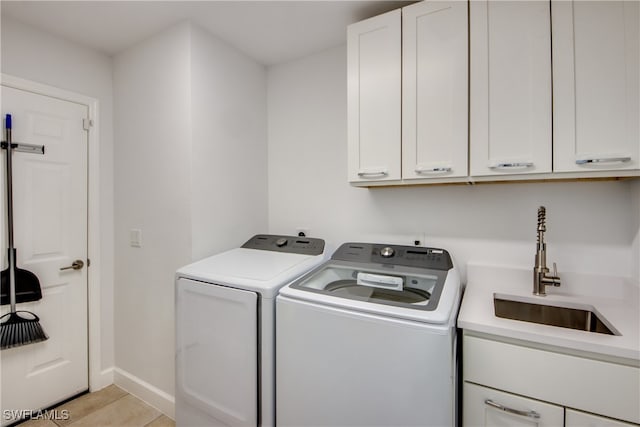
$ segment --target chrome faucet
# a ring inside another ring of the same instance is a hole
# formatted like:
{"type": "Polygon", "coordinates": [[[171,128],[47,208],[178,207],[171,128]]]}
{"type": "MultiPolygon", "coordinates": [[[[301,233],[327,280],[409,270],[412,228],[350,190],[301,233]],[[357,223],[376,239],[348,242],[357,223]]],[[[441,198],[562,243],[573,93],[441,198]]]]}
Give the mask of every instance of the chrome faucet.
{"type": "Polygon", "coordinates": [[[538,210],[537,243],[534,269],[533,270],[533,294],[539,296],[546,296],[545,288],[548,284],[557,287],[561,285],[560,279],[557,274],[556,264],[553,262],[553,275],[549,275],[549,269],[546,264],[546,245],[544,241],[544,234],[546,230],[546,209],[544,206],[540,206],[538,210]]]}

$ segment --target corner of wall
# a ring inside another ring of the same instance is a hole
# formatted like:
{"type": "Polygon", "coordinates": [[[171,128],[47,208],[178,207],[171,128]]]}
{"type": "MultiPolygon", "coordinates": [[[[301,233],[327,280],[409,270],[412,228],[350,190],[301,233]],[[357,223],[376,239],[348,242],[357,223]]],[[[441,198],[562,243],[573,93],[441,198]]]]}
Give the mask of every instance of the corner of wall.
{"type": "Polygon", "coordinates": [[[632,249],[632,272],[631,272],[633,280],[640,284],[640,179],[636,179],[631,183],[632,203],[632,217],[634,221],[631,232],[635,232],[635,237],[633,238],[632,249]]]}
{"type": "Polygon", "coordinates": [[[237,246],[254,234],[267,231],[267,129],[266,70],[264,66],[206,30],[194,24],[192,28],[191,59],[191,148],[192,152],[191,177],[191,190],[192,251],[194,260],[237,246]]]}
{"type": "Polygon", "coordinates": [[[136,376],[122,369],[114,368],[112,374],[114,383],[119,387],[157,409],[170,418],[175,420],[175,401],[174,397],[136,376]]]}

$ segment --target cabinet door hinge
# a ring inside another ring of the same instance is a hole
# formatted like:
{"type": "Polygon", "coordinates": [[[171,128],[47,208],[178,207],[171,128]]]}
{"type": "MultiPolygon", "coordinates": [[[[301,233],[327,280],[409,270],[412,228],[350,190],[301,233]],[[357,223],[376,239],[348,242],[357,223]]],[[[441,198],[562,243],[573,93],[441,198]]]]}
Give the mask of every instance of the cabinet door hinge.
{"type": "Polygon", "coordinates": [[[93,125],[93,121],[92,120],[88,118],[84,118],[83,121],[83,129],[88,131],[93,125]]]}

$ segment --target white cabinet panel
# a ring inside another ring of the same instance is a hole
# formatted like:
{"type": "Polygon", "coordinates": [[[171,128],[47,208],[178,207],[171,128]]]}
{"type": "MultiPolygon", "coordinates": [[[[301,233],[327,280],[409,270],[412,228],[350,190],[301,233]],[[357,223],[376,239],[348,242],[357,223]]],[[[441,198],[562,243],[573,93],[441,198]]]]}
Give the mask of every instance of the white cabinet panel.
{"type": "Polygon", "coordinates": [[[542,1],[471,1],[470,6],[470,117],[471,175],[479,176],[513,174],[549,173],[552,169],[551,86],[551,54],[550,13],[549,3],[542,1]]]}
{"type": "Polygon", "coordinates": [[[640,37],[639,33],[640,5],[637,1],[552,1],[553,29],[554,129],[554,171],[561,172],[640,168],[639,83],[640,71],[639,67],[640,37]]]}
{"type": "Polygon", "coordinates": [[[562,427],[564,422],[564,407],[554,405],[465,382],[463,386],[463,426],[468,427],[474,426],[513,427],[520,427],[547,426],[562,427]]]}
{"type": "Polygon", "coordinates": [[[538,399],[557,403],[557,404],[635,422],[640,419],[640,410],[637,403],[640,402],[640,368],[611,362],[607,362],[487,339],[465,335],[463,341],[465,356],[463,360],[463,369],[465,380],[489,386],[538,399]],[[617,393],[610,393],[613,388],[617,393]]]}
{"type": "Polygon", "coordinates": [[[347,31],[348,53],[348,171],[350,182],[367,181],[393,181],[401,178],[401,30],[401,11],[398,9],[349,26],[347,31]]]}
{"type": "Polygon", "coordinates": [[[633,427],[638,425],[636,424],[632,424],[607,418],[570,409],[566,409],[565,427],[633,427]]]}
{"type": "Polygon", "coordinates": [[[467,2],[444,1],[420,2],[402,9],[403,42],[402,153],[403,160],[402,175],[404,179],[417,179],[467,176],[468,142],[468,71],[467,2]]]}
{"type": "Polygon", "coordinates": [[[176,417],[179,425],[218,425],[255,426],[258,422],[258,368],[257,293],[180,278],[176,288],[177,325],[176,336],[176,399],[181,400],[176,417]]]}

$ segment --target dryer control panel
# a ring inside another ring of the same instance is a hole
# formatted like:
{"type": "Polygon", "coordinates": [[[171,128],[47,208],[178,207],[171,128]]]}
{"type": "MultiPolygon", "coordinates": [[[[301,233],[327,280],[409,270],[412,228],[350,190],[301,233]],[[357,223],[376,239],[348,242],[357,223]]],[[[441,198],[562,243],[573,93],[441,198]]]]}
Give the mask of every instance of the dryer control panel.
{"type": "Polygon", "coordinates": [[[241,246],[243,248],[265,250],[306,255],[321,255],[324,251],[325,242],[321,239],[293,236],[260,234],[254,236],[241,246]]]}
{"type": "Polygon", "coordinates": [[[445,249],[382,244],[358,243],[345,243],[333,254],[332,259],[351,262],[372,263],[403,266],[436,270],[447,271],[453,267],[453,263],[449,254],[445,249]]]}

